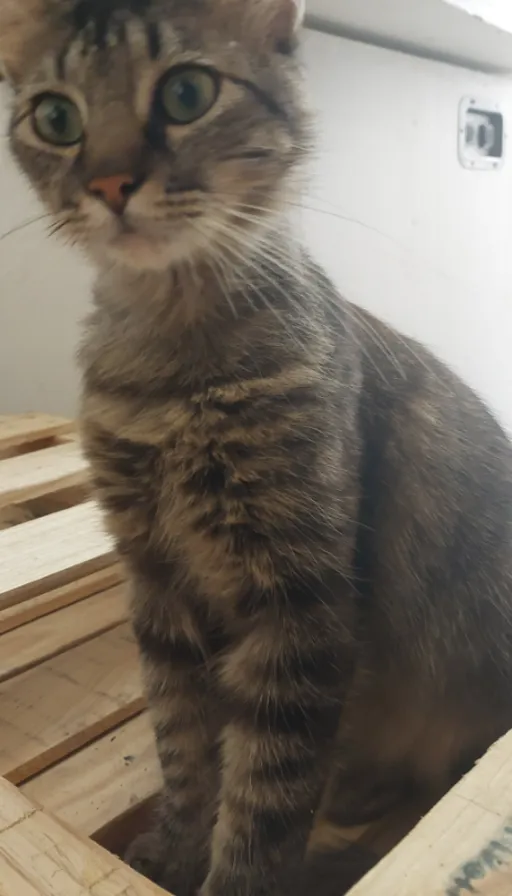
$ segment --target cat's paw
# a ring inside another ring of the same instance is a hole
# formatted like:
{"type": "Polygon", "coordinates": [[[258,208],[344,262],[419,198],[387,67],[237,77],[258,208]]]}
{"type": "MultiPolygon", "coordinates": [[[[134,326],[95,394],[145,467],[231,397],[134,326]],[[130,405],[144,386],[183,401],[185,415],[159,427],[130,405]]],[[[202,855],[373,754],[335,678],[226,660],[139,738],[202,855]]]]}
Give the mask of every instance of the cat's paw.
{"type": "Polygon", "coordinates": [[[162,881],[165,870],[165,846],[162,838],[159,832],[155,831],[150,831],[139,836],[132,842],[125,855],[125,862],[134,870],[158,884],[162,881]]]}
{"type": "Polygon", "coordinates": [[[383,818],[404,802],[408,793],[405,787],[398,786],[392,782],[387,787],[379,782],[373,788],[370,783],[365,787],[351,789],[347,787],[344,797],[334,809],[328,811],[328,820],[340,827],[349,827],[365,825],[375,822],[383,818]]]}
{"type": "Polygon", "coordinates": [[[125,856],[125,861],[136,871],[175,896],[195,896],[204,878],[205,872],[195,856],[192,864],[187,865],[183,855],[176,862],[173,858],[173,851],[171,845],[159,831],[155,830],[138,836],[129,847],[125,856]]]}

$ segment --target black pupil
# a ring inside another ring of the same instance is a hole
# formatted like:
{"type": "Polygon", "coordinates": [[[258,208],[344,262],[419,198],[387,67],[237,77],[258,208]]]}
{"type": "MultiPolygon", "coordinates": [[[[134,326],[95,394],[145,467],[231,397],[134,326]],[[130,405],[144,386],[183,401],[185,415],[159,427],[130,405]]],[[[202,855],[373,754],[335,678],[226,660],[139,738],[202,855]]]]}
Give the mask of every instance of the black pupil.
{"type": "Polygon", "coordinates": [[[192,81],[183,79],[176,84],[175,91],[181,105],[188,111],[194,111],[197,107],[199,103],[199,91],[197,86],[192,81]]]}
{"type": "Polygon", "coordinates": [[[55,134],[59,136],[64,136],[67,134],[69,123],[69,116],[67,108],[63,105],[59,105],[55,104],[49,113],[49,122],[55,134]]]}

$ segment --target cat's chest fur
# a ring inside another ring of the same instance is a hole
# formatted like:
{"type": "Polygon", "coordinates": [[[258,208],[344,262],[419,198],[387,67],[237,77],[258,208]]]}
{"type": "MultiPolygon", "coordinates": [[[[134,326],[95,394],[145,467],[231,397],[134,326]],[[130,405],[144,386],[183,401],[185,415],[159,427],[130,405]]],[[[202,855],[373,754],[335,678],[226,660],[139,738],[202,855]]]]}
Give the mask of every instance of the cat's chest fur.
{"type": "Polygon", "coordinates": [[[311,546],[301,532],[321,542],[326,527],[338,528],[336,513],[344,491],[342,484],[350,437],[350,419],[344,429],[347,449],[329,436],[339,429],[330,405],[337,402],[335,377],[324,369],[334,349],[319,332],[306,349],[284,341],[276,330],[275,319],[264,312],[252,320],[238,320],[171,334],[131,317],[112,320],[104,309],[93,318],[82,354],[85,394],[82,418],[85,446],[91,461],[98,496],[107,512],[108,524],[122,551],[131,561],[154,556],[160,563],[175,558],[207,596],[235,597],[247,588],[274,589],[279,570],[313,563],[311,546]]]}
{"type": "Polygon", "coordinates": [[[264,435],[256,424],[242,421],[237,411],[243,399],[234,386],[229,391],[229,402],[223,402],[217,392],[205,391],[188,398],[170,397],[164,402],[140,402],[129,398],[96,393],[86,394],[83,413],[83,434],[98,496],[106,512],[108,526],[123,553],[132,558],[162,562],[176,557],[207,594],[238,593],[246,572],[246,558],[233,552],[233,540],[258,518],[259,494],[267,473],[259,455],[259,444],[264,435]]]}

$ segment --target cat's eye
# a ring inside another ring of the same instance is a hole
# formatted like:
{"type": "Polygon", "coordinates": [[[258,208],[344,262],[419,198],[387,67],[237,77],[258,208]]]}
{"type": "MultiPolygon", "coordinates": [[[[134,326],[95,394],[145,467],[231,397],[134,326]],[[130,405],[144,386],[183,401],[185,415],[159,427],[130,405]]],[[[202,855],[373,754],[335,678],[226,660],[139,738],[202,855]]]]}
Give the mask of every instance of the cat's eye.
{"type": "Polygon", "coordinates": [[[198,66],[181,66],[171,70],[165,75],[160,84],[158,97],[160,110],[170,123],[180,125],[190,124],[204,116],[214,105],[218,97],[220,87],[218,74],[206,68],[198,66]]]}
{"type": "Polygon", "coordinates": [[[70,147],[80,143],[84,135],[84,126],[81,114],[76,104],[68,98],[58,94],[47,93],[38,97],[33,101],[32,114],[32,121],[34,130],[38,137],[45,142],[57,146],[70,147]]]}

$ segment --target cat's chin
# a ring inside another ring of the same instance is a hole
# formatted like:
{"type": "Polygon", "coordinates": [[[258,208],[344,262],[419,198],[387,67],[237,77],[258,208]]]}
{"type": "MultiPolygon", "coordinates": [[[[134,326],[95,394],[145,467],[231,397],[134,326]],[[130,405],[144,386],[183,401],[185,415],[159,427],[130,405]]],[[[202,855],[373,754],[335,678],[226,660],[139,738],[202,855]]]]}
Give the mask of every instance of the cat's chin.
{"type": "Polygon", "coordinates": [[[134,231],[121,233],[92,250],[95,256],[102,256],[123,266],[139,270],[165,270],[189,255],[190,251],[184,240],[158,240],[134,231]]]}
{"type": "Polygon", "coordinates": [[[165,269],[170,264],[170,254],[168,242],[152,240],[146,236],[135,232],[127,232],[119,235],[109,242],[106,248],[109,255],[118,262],[130,267],[141,269],[150,269],[154,270],[165,269]]]}

